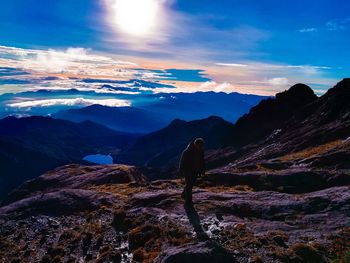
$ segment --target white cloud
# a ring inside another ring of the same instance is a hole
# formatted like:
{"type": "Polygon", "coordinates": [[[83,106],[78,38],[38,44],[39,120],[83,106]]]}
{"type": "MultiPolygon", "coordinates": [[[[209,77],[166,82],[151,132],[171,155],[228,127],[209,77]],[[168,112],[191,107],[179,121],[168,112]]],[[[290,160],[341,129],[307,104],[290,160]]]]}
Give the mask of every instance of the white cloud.
{"type": "Polygon", "coordinates": [[[319,30],[316,28],[302,28],[304,29],[299,29],[298,32],[303,33],[317,32],[319,30]]]}
{"type": "Polygon", "coordinates": [[[174,93],[178,92],[191,93],[199,91],[232,92],[250,93],[266,95],[273,95],[285,88],[288,78],[288,83],[293,84],[299,82],[315,84],[333,84],[335,80],[325,78],[325,73],[333,68],[322,65],[306,65],[298,64],[292,65],[280,63],[272,63],[244,60],[235,60],[231,63],[227,62],[220,62],[209,65],[205,64],[201,65],[182,63],[171,64],[172,60],[164,62],[157,60],[150,63],[148,59],[139,60],[142,69],[135,69],[135,64],[108,56],[97,54],[90,50],[79,48],[70,48],[63,50],[44,50],[24,49],[0,46],[0,67],[9,67],[32,73],[25,75],[16,75],[16,79],[29,81],[29,84],[17,85],[8,85],[1,92],[6,93],[17,93],[25,91],[34,91],[42,89],[53,90],[68,90],[73,88],[79,91],[93,91],[97,93],[103,93],[136,95],[143,91],[155,93],[174,93]],[[212,81],[203,83],[180,81],[174,80],[171,74],[166,71],[167,68],[185,68],[203,69],[212,81]],[[118,84],[119,80],[142,79],[175,86],[171,89],[162,87],[156,88],[146,86],[133,90],[122,89],[136,86],[131,81],[118,84]],[[106,84],[112,85],[116,81],[116,89],[108,88],[106,84]],[[79,80],[84,79],[97,79],[90,83],[79,80]],[[45,77],[55,77],[50,79],[45,80],[45,77]],[[161,69],[156,71],[152,69],[161,69]]]}
{"type": "Polygon", "coordinates": [[[206,81],[208,82],[200,83],[191,83],[193,84],[187,83],[179,84],[174,88],[171,89],[167,88],[150,88],[144,87],[140,88],[140,90],[145,91],[150,91],[156,94],[159,93],[185,93],[206,92],[221,92],[230,93],[234,92],[234,86],[231,84],[227,82],[218,83],[214,81],[206,81]]]}
{"type": "Polygon", "coordinates": [[[325,66],[304,65],[294,65],[276,64],[272,64],[266,63],[256,62],[252,61],[254,62],[244,63],[216,63],[214,64],[218,66],[231,67],[239,67],[251,69],[300,69],[331,69],[331,67],[325,66]]]}
{"type": "Polygon", "coordinates": [[[268,79],[267,82],[268,83],[274,86],[279,86],[277,87],[283,86],[281,87],[289,85],[289,83],[290,83],[288,79],[284,77],[280,78],[276,78],[268,79]]]}
{"type": "Polygon", "coordinates": [[[231,63],[215,63],[215,65],[221,66],[236,67],[248,67],[248,66],[247,64],[231,63]]]}
{"type": "MultiPolygon", "coordinates": [[[[74,87],[74,91],[75,90],[82,92],[94,92],[98,94],[115,94],[134,95],[138,95],[142,93],[138,91],[133,91],[121,90],[110,88],[97,86],[93,85],[83,86],[79,86],[79,84],[75,84],[78,85],[74,87]]],[[[72,89],[71,86],[65,86],[67,87],[61,86],[34,86],[36,87],[27,88],[28,91],[37,91],[41,90],[52,91],[67,91],[72,89]]]]}
{"type": "Polygon", "coordinates": [[[350,18],[347,18],[343,19],[335,19],[327,21],[325,24],[317,28],[314,27],[299,29],[298,32],[303,33],[309,33],[323,31],[335,31],[344,30],[349,27],[350,23],[350,18]]]}
{"type": "Polygon", "coordinates": [[[104,29],[106,34],[105,38],[106,42],[114,42],[119,44],[118,47],[122,46],[127,49],[130,50],[146,51],[155,50],[161,45],[168,42],[171,37],[170,32],[178,31],[179,21],[181,19],[181,15],[170,8],[170,6],[173,2],[173,0],[144,0],[145,3],[136,3],[140,0],[100,0],[105,10],[105,22],[106,26],[104,29]],[[137,4],[138,8],[134,9],[137,4]]]}
{"type": "Polygon", "coordinates": [[[55,99],[33,100],[28,100],[16,102],[13,102],[6,105],[13,108],[24,108],[39,107],[62,106],[87,106],[95,104],[97,104],[105,106],[116,107],[131,106],[130,102],[126,100],[114,99],[99,99],[101,100],[95,99],[76,98],[72,99],[55,99]]]}
{"type": "Polygon", "coordinates": [[[88,75],[98,75],[121,76],[126,73],[133,74],[127,68],[138,66],[135,63],[121,60],[117,60],[107,56],[95,54],[91,50],[77,47],[78,48],[68,48],[64,50],[58,50],[52,49],[46,50],[24,49],[4,46],[0,46],[0,65],[8,66],[25,70],[32,72],[55,73],[83,74],[88,75]]]}
{"type": "Polygon", "coordinates": [[[328,21],[326,24],[326,29],[330,31],[334,31],[343,30],[345,29],[349,21],[347,20],[342,20],[336,19],[334,20],[328,21]]]}
{"type": "Polygon", "coordinates": [[[199,88],[200,91],[207,91],[222,92],[226,92],[228,93],[233,92],[234,87],[233,86],[232,84],[226,82],[222,83],[217,83],[214,81],[209,81],[200,85],[199,88]]]}

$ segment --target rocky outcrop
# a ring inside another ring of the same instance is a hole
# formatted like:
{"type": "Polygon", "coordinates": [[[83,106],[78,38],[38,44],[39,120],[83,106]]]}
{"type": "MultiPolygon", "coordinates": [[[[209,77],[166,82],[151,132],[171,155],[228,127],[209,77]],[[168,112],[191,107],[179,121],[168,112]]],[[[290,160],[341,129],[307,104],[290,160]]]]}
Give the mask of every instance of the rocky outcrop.
{"type": "MultiPolygon", "coordinates": [[[[290,193],[305,193],[336,186],[345,186],[350,185],[350,174],[348,170],[329,171],[327,170],[318,170],[298,168],[281,170],[268,170],[268,168],[259,171],[259,167],[254,171],[239,172],[238,170],[232,172],[230,167],[226,167],[225,169],[220,169],[212,170],[210,174],[200,179],[200,182],[205,185],[224,185],[228,186],[247,185],[258,191],[266,190],[290,193]]],[[[274,165],[266,164],[262,164],[268,167],[274,165]]]]}
{"type": "Polygon", "coordinates": [[[58,190],[51,192],[39,194],[22,199],[8,205],[0,209],[0,214],[18,214],[19,217],[23,216],[44,215],[59,216],[73,214],[82,211],[91,211],[97,209],[102,205],[111,205],[118,202],[119,200],[107,194],[102,195],[90,190],[76,189],[64,189],[62,190],[58,190]]]}
{"type": "Polygon", "coordinates": [[[87,166],[74,164],[72,165],[67,165],[46,173],[39,177],[25,183],[11,193],[3,200],[3,204],[5,204],[36,195],[42,196],[46,193],[49,193],[58,189],[81,189],[95,185],[95,186],[107,184],[112,185],[116,184],[137,183],[141,184],[146,182],[146,178],[134,167],[124,165],[92,166],[87,166]]]}

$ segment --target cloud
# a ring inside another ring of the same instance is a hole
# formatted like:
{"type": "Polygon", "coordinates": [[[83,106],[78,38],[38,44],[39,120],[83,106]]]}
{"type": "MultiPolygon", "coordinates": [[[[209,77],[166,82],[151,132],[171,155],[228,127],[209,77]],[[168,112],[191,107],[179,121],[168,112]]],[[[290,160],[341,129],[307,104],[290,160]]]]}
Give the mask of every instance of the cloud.
{"type": "MultiPolygon", "coordinates": [[[[78,92],[94,92],[93,96],[98,96],[98,93],[114,96],[122,96],[132,100],[131,96],[153,93],[174,93],[178,92],[191,93],[201,91],[252,93],[262,95],[272,95],[286,88],[287,83],[293,84],[298,82],[327,85],[331,85],[336,81],[325,77],[333,68],[323,65],[305,65],[277,63],[270,63],[239,59],[231,61],[221,61],[211,64],[206,63],[202,65],[176,62],[172,60],[167,61],[129,58],[125,59],[119,59],[109,54],[101,54],[88,49],[80,48],[69,48],[62,50],[42,50],[28,49],[0,46],[0,74],[6,86],[0,90],[0,94],[42,90],[55,91],[65,91],[74,89],[78,92]],[[134,60],[138,63],[129,62],[134,60]]],[[[60,93],[50,92],[47,96],[55,96],[60,93]]]]}
{"type": "Polygon", "coordinates": [[[156,94],[159,93],[185,93],[206,92],[220,92],[231,93],[235,91],[235,87],[231,84],[227,82],[218,83],[214,81],[209,81],[201,83],[192,82],[188,82],[178,83],[178,84],[175,89],[163,88],[153,88],[143,87],[138,90],[152,92],[156,94]]]}
{"type": "Polygon", "coordinates": [[[116,99],[99,99],[101,100],[95,99],[76,98],[72,99],[54,99],[32,100],[28,100],[16,102],[13,102],[6,105],[13,108],[25,108],[40,107],[63,106],[87,106],[95,104],[97,104],[105,106],[116,107],[131,106],[130,102],[126,100],[116,99]]]}
{"type": "Polygon", "coordinates": [[[346,18],[348,19],[336,19],[328,21],[325,26],[328,31],[337,31],[346,29],[349,26],[350,22],[350,18],[346,18]]]}
{"type": "Polygon", "coordinates": [[[348,28],[350,24],[350,18],[346,18],[344,19],[335,19],[327,21],[323,26],[316,28],[315,27],[305,28],[299,29],[298,32],[303,33],[308,33],[324,31],[337,31],[344,30],[348,28]]]}
{"type": "Polygon", "coordinates": [[[140,3],[136,0],[100,0],[104,10],[104,24],[107,26],[104,28],[105,40],[108,44],[112,42],[117,43],[124,48],[128,50],[147,51],[156,49],[161,45],[169,42],[171,36],[170,32],[175,33],[179,28],[179,20],[181,20],[181,15],[170,8],[174,0],[145,0],[140,3]],[[137,4],[138,8],[134,9],[137,4]]]}
{"type": "Polygon", "coordinates": [[[8,66],[19,69],[25,70],[29,72],[60,73],[95,75],[99,75],[104,74],[120,76],[127,72],[129,68],[137,66],[138,65],[132,62],[114,59],[108,56],[95,54],[91,50],[82,48],[75,48],[71,47],[64,50],[58,50],[52,49],[44,50],[26,49],[4,46],[0,46],[0,66],[8,66]]]}
{"type": "Polygon", "coordinates": [[[247,64],[231,63],[216,63],[214,64],[220,66],[235,67],[248,67],[248,66],[247,64]]]}
{"type": "Polygon", "coordinates": [[[276,78],[268,79],[267,82],[268,83],[271,85],[281,87],[290,85],[289,84],[289,80],[287,78],[283,77],[281,78],[276,78]]]}
{"type": "Polygon", "coordinates": [[[303,33],[318,32],[318,29],[316,28],[302,28],[304,29],[299,29],[298,32],[303,33]]]}
{"type": "Polygon", "coordinates": [[[52,86],[48,87],[42,87],[41,86],[37,87],[29,88],[26,90],[31,91],[37,91],[41,90],[50,91],[66,91],[73,90],[81,92],[93,92],[97,94],[107,94],[128,95],[139,95],[142,93],[138,91],[126,90],[121,90],[111,87],[100,86],[96,87],[92,86],[82,86],[74,87],[74,90],[70,87],[56,87],[52,86]]]}
{"type": "Polygon", "coordinates": [[[325,66],[302,65],[290,65],[276,64],[272,64],[256,62],[250,62],[245,64],[237,63],[216,63],[214,64],[218,66],[231,67],[247,68],[251,69],[331,69],[331,67],[325,66]]]}
{"type": "Polygon", "coordinates": [[[138,36],[124,32],[130,30],[145,16],[144,12],[149,12],[146,10],[137,10],[128,15],[129,12],[124,12],[118,16],[118,2],[126,2],[128,7],[132,3],[140,0],[99,0],[102,4],[102,8],[103,12],[101,16],[103,22],[99,29],[103,37],[103,47],[111,51],[126,54],[138,55],[142,57],[163,58],[174,59],[184,61],[206,61],[228,56],[233,57],[245,57],[256,54],[258,45],[269,38],[272,34],[267,30],[244,24],[234,24],[230,27],[223,28],[216,23],[213,23],[212,19],[223,19],[219,16],[209,16],[206,14],[184,12],[179,10],[176,5],[177,0],[144,0],[148,2],[157,3],[158,15],[158,20],[156,24],[148,34],[141,34],[138,36]],[[124,15],[126,20],[130,21],[124,30],[119,21],[124,15]]]}
{"type": "Polygon", "coordinates": [[[230,93],[234,91],[234,86],[231,84],[226,82],[222,83],[218,83],[214,81],[209,81],[204,83],[199,86],[199,90],[203,91],[207,91],[222,92],[230,93]]]}

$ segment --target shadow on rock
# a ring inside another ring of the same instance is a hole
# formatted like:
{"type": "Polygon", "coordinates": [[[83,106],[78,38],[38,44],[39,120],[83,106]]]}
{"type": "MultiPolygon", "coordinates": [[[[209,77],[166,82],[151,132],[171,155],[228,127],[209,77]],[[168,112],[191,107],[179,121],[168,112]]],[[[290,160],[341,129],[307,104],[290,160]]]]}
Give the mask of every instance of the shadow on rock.
{"type": "Polygon", "coordinates": [[[190,223],[193,227],[198,237],[199,243],[187,244],[181,247],[171,248],[165,251],[159,256],[155,262],[171,263],[180,262],[187,262],[194,263],[198,262],[203,263],[213,263],[217,262],[224,263],[232,263],[236,262],[232,255],[223,247],[220,244],[213,240],[211,240],[204,230],[201,224],[200,218],[197,212],[194,207],[185,206],[185,210],[190,223]]]}
{"type": "Polygon", "coordinates": [[[185,205],[184,207],[188,218],[190,223],[193,227],[199,241],[203,242],[210,241],[210,238],[204,230],[201,224],[200,218],[199,215],[193,206],[189,206],[185,205]]]}

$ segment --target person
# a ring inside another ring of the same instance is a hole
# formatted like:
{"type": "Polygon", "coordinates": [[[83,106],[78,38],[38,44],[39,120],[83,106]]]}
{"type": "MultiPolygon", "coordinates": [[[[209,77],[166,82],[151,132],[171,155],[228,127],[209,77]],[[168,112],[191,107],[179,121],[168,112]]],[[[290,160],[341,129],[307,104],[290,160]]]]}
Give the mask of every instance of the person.
{"type": "Polygon", "coordinates": [[[184,189],[182,193],[182,198],[185,199],[185,204],[189,206],[193,206],[192,195],[192,190],[198,175],[204,175],[205,171],[204,150],[204,141],[202,138],[198,138],[191,142],[190,142],[186,149],[182,152],[180,161],[179,166],[179,171],[181,176],[185,177],[185,185],[184,189]]]}

